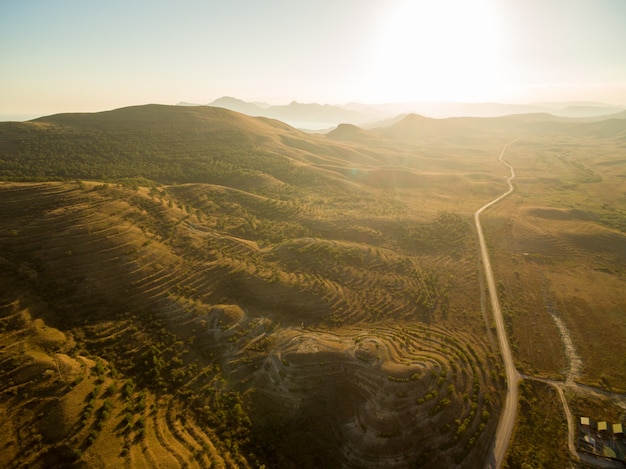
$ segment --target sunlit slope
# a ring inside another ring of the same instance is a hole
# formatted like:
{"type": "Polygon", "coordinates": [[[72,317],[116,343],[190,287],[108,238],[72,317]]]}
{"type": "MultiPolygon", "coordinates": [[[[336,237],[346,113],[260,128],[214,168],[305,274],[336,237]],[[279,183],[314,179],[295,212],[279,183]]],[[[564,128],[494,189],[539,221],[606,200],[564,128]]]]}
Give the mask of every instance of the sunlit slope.
{"type": "Polygon", "coordinates": [[[229,296],[260,312],[267,308],[283,322],[298,324],[305,318],[313,323],[336,322],[350,324],[373,319],[427,319],[451,313],[450,295],[456,295],[451,286],[463,279],[454,279],[445,273],[461,267],[452,265],[453,257],[457,263],[471,262],[472,233],[468,221],[455,214],[443,214],[429,223],[404,223],[383,227],[383,223],[344,225],[340,212],[333,216],[333,207],[317,214],[309,208],[217,186],[181,185],[154,192],[90,183],[3,184],[2,189],[2,255],[6,262],[34,281],[61,309],[66,301],[74,306],[63,310],[63,318],[79,321],[90,312],[100,318],[123,313],[127,309],[174,308],[178,296],[186,299],[179,306],[183,311],[188,300],[197,306],[217,304],[229,296]]]}
{"type": "MultiPolygon", "coordinates": [[[[88,114],[61,114],[23,123],[0,123],[0,178],[7,180],[58,179],[84,179],[118,181],[124,179],[152,180],[161,183],[214,183],[275,195],[278,188],[292,187],[311,192],[349,192],[357,185],[362,189],[401,189],[406,197],[413,197],[405,189],[427,189],[417,196],[423,198],[427,192],[458,203],[466,201],[485,201],[497,194],[497,186],[503,174],[491,158],[507,142],[519,136],[556,135],[586,136],[618,140],[624,138],[623,118],[591,122],[556,117],[546,114],[515,115],[498,118],[463,118],[433,119],[411,114],[390,125],[367,130],[345,124],[326,135],[307,134],[276,120],[248,116],[224,109],[205,106],[194,107],[146,105],[88,114]],[[457,198],[459,189],[470,197],[457,198]]],[[[475,205],[461,208],[469,213],[475,205]]]]}
{"type": "Polygon", "coordinates": [[[61,114],[23,123],[3,123],[0,127],[0,141],[3,149],[2,174],[5,178],[25,177],[56,178],[60,177],[101,179],[139,177],[164,182],[223,182],[228,175],[262,172],[271,174],[286,182],[307,184],[299,170],[302,165],[321,164],[376,163],[381,155],[364,154],[318,136],[306,134],[278,121],[265,118],[254,118],[220,108],[147,105],[91,114],[61,114]]]}
{"type": "Polygon", "coordinates": [[[589,137],[601,139],[601,141],[622,140],[626,137],[626,118],[623,113],[601,117],[587,118],[580,119],[555,116],[547,113],[536,113],[532,114],[521,114],[498,117],[484,118],[467,117],[451,118],[449,120],[476,131],[483,135],[502,133],[514,137],[527,137],[531,140],[541,139],[547,137],[560,138],[571,137],[576,139],[589,137]]]}
{"type": "Polygon", "coordinates": [[[425,140],[405,139],[398,135],[428,135],[436,127],[445,128],[453,141],[457,126],[446,120],[435,120],[410,116],[391,128],[363,131],[353,126],[353,131],[368,137],[363,141],[335,138],[343,132],[340,128],[328,136],[308,134],[271,119],[250,117],[220,108],[147,105],[89,114],[61,114],[23,123],[0,123],[0,178],[7,180],[83,179],[117,181],[131,179],[164,183],[213,183],[274,195],[277,190],[306,191],[314,193],[350,193],[357,184],[359,190],[388,188],[395,184],[402,190],[435,185],[440,197],[454,197],[456,187],[464,187],[473,195],[482,196],[484,192],[495,193],[482,183],[496,181],[497,173],[490,163],[491,155],[506,137],[473,139],[473,145],[465,146],[453,142],[442,146],[440,135],[432,135],[425,140]],[[478,173],[483,180],[475,181],[478,173]]]}

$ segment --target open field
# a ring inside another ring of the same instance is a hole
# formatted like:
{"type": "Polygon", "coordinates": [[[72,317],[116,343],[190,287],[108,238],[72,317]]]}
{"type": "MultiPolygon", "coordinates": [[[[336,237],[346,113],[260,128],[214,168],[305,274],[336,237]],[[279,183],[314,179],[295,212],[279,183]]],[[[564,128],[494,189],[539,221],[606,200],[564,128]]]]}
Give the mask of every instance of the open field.
{"type": "Polygon", "coordinates": [[[574,144],[571,139],[553,140],[542,150],[535,149],[537,144],[521,141],[510,150],[509,161],[516,166],[518,191],[494,210],[491,222],[493,252],[496,257],[497,273],[501,280],[502,296],[509,307],[514,342],[517,348],[521,368],[527,372],[558,376],[565,366],[562,342],[554,317],[564,322],[583,364],[578,380],[582,382],[621,392],[626,391],[626,346],[623,339],[626,328],[626,299],[623,294],[626,289],[626,231],[622,223],[626,214],[626,188],[623,184],[626,173],[621,164],[624,153],[623,145],[618,142],[609,142],[600,147],[594,139],[581,138],[574,144]]]}
{"type": "MultiPolygon", "coordinates": [[[[505,157],[516,169],[516,192],[481,216],[518,369],[525,374],[578,381],[614,391],[626,390],[625,240],[625,124],[581,123],[538,115],[490,119],[427,119],[411,115],[390,127],[367,130],[342,125],[327,136],[305,134],[277,121],[252,118],[221,109],[148,106],[88,115],[59,115],[31,122],[0,125],[0,303],[0,428],[7,437],[0,464],[5,467],[60,465],[163,467],[321,467],[481,466],[485,461],[502,403],[506,383],[482,276],[472,213],[505,190],[506,169],[497,161],[502,146],[518,136],[505,157]],[[581,362],[572,375],[571,356],[581,362]]],[[[535,384],[524,388],[524,400],[547,399],[549,392],[535,384]]]]}

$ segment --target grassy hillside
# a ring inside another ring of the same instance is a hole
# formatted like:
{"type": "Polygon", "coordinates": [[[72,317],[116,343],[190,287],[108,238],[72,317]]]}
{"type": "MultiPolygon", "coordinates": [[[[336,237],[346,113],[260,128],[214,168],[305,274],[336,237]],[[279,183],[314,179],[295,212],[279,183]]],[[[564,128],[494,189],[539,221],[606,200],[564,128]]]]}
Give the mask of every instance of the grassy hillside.
{"type": "Polygon", "coordinates": [[[412,459],[460,459],[466,450],[485,447],[499,401],[497,391],[502,385],[496,354],[482,335],[484,330],[476,302],[458,293],[477,283],[471,231],[466,219],[445,213],[429,223],[413,224],[414,233],[376,230],[373,226],[356,225],[351,229],[332,216],[335,207],[317,211],[218,186],[178,185],[155,192],[85,182],[71,183],[4,184],[0,196],[4,201],[0,239],[6,276],[2,302],[4,372],[12,378],[2,392],[5,409],[28,407],[27,395],[49,392],[59,398],[46,405],[68,423],[48,438],[51,422],[37,410],[26,417],[34,435],[23,436],[14,428],[14,450],[7,458],[41,465],[51,450],[61,458],[99,460],[103,448],[114,448],[122,461],[142,451],[179,454],[177,460],[195,464],[196,452],[208,445],[217,448],[212,456],[202,451],[198,464],[209,459],[242,461],[252,453],[264,461],[296,461],[324,450],[328,464],[340,458],[371,460],[386,446],[391,460],[401,453],[412,459]],[[290,428],[289,435],[316,436],[325,425],[344,433],[346,425],[356,425],[357,434],[311,442],[305,453],[289,439],[273,442],[276,424],[290,428]],[[422,425],[400,428],[408,412],[441,429],[426,440],[437,452],[407,451],[422,425]],[[347,438],[360,456],[340,455],[347,438]],[[242,414],[216,414],[222,402],[229,405],[242,414]],[[377,402],[379,419],[370,422],[367,408],[377,402]],[[349,402],[363,411],[335,413],[349,402]],[[37,441],[27,454],[20,452],[26,442],[37,441]],[[132,410],[143,399],[146,413],[132,410]],[[438,233],[445,235],[447,242],[431,240],[438,233]],[[292,410],[285,415],[285,402],[292,402],[292,410]]]}
{"type": "Polygon", "coordinates": [[[521,135],[507,156],[518,172],[518,192],[486,215],[485,226],[517,359],[523,371],[557,378],[568,361],[552,314],[563,320],[586,367],[578,380],[622,390],[625,383],[619,359],[626,333],[620,292],[624,291],[621,185],[624,144],[618,121],[580,123],[539,116],[516,116],[499,119],[427,119],[412,115],[386,128],[365,130],[343,125],[327,136],[306,134],[279,122],[208,107],[141,106],[94,114],[62,114],[24,123],[0,123],[0,369],[0,427],[7,438],[0,465],[10,467],[88,466],[311,467],[344,465],[348,467],[482,466],[496,424],[505,384],[482,279],[471,214],[504,190],[505,169],[497,160],[503,144],[521,135]],[[615,366],[591,344],[583,317],[611,323],[615,366]]]}

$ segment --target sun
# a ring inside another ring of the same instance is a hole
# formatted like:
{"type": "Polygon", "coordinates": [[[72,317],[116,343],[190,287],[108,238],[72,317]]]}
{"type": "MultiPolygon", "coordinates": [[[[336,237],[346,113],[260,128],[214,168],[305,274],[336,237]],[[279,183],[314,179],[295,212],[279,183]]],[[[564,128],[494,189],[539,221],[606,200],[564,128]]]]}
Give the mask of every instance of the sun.
{"type": "Polygon", "coordinates": [[[480,100],[498,91],[500,58],[504,39],[495,10],[489,0],[431,0],[406,0],[400,3],[394,3],[388,17],[383,22],[372,58],[372,64],[367,82],[372,93],[388,100],[465,101],[480,100]]]}

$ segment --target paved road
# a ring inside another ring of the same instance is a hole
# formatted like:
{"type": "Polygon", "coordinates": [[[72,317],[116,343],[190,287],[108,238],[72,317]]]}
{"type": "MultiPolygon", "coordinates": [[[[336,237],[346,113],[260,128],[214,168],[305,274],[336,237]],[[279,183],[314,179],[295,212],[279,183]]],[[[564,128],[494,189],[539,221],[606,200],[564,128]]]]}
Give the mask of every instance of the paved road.
{"type": "Polygon", "coordinates": [[[501,468],[504,462],[516,419],[518,399],[518,384],[520,376],[514,364],[497,295],[494,275],[491,267],[489,255],[480,222],[480,216],[483,211],[497,203],[515,190],[511,181],[515,178],[515,173],[513,167],[503,159],[508,143],[502,150],[499,160],[510,169],[511,174],[507,181],[509,190],[477,210],[474,217],[480,245],[481,255],[491,303],[498,339],[506,373],[507,385],[507,394],[505,398],[505,405],[500,417],[492,445],[490,455],[484,466],[489,469],[501,468]]]}

